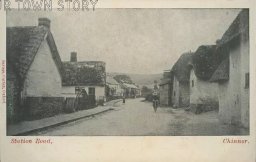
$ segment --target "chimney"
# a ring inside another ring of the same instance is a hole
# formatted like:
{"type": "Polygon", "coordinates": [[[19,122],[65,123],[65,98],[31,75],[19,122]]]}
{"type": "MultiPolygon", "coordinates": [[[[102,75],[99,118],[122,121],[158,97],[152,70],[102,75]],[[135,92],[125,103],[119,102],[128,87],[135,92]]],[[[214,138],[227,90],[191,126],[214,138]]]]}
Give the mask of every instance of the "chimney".
{"type": "Polygon", "coordinates": [[[46,26],[44,27],[50,28],[50,25],[51,21],[47,18],[39,18],[38,21],[38,26],[46,26]]]}
{"type": "Polygon", "coordinates": [[[77,62],[77,52],[71,52],[70,61],[71,62],[77,62]]]}

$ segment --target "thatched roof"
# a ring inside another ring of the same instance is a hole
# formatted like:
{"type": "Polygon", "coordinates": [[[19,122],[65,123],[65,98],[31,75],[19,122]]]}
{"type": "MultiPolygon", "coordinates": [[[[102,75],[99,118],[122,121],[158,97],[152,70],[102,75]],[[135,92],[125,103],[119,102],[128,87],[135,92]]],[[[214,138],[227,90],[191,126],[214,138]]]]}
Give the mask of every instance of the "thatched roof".
{"type": "Polygon", "coordinates": [[[219,64],[218,61],[218,57],[216,54],[216,46],[214,45],[203,45],[199,47],[193,55],[192,58],[192,65],[195,72],[196,77],[203,80],[209,80],[214,72],[217,68],[219,64]]]}
{"type": "Polygon", "coordinates": [[[119,83],[111,76],[107,75],[106,79],[106,83],[109,84],[114,85],[118,85],[119,83]]]}
{"type": "Polygon", "coordinates": [[[180,56],[180,57],[174,65],[171,70],[171,73],[177,78],[179,82],[185,82],[189,81],[190,74],[190,70],[188,66],[191,62],[192,58],[192,53],[185,53],[180,56]]]}
{"type": "Polygon", "coordinates": [[[223,35],[221,39],[222,40],[219,40],[217,44],[218,48],[217,47],[218,59],[219,65],[217,69],[212,76],[210,80],[211,81],[224,81],[229,79],[229,51],[229,47],[225,45],[228,45],[234,42],[237,42],[233,40],[238,40],[237,43],[241,37],[241,35],[245,35],[248,39],[249,37],[249,10],[247,9],[243,9],[238,15],[232,23],[227,30],[223,35]]]}
{"type": "Polygon", "coordinates": [[[162,86],[167,84],[171,84],[171,78],[163,78],[160,83],[159,86],[162,86]]]}
{"type": "Polygon", "coordinates": [[[127,88],[135,89],[139,89],[136,85],[127,83],[122,83],[122,87],[127,88]]]}
{"type": "Polygon", "coordinates": [[[223,35],[221,39],[220,41],[219,39],[218,45],[221,46],[226,44],[230,42],[242,34],[246,34],[248,37],[249,33],[249,10],[247,9],[243,9],[238,15],[229,27],[228,29],[223,35]]]}
{"type": "Polygon", "coordinates": [[[104,86],[106,82],[106,77],[105,66],[105,62],[89,61],[88,62],[84,61],[85,62],[63,62],[64,72],[62,83],[63,86],[104,86]]]}
{"type": "Polygon", "coordinates": [[[26,75],[37,53],[39,48],[45,37],[50,47],[51,53],[57,67],[62,77],[62,65],[60,57],[55,43],[52,35],[48,27],[42,26],[30,26],[28,27],[7,27],[7,61],[8,65],[7,66],[7,70],[12,69],[15,71],[17,76],[22,83],[23,83],[26,77],[26,75]]]}
{"type": "Polygon", "coordinates": [[[215,71],[212,76],[210,80],[212,82],[221,81],[225,81],[229,79],[229,58],[226,58],[226,59],[222,61],[222,62],[215,71]]]}

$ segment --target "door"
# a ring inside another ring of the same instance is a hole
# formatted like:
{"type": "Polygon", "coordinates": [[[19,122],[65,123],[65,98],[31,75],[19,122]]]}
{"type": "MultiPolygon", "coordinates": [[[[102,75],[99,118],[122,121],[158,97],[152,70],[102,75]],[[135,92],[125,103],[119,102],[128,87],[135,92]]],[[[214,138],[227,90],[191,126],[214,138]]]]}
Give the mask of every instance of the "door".
{"type": "Polygon", "coordinates": [[[95,89],[95,87],[89,87],[89,102],[91,105],[95,105],[96,103],[95,89]]]}

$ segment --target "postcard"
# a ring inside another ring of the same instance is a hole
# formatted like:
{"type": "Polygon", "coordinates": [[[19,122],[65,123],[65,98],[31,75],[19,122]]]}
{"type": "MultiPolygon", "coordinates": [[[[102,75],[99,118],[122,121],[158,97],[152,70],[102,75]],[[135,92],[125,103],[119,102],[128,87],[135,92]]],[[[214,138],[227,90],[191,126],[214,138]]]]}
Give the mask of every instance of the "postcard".
{"type": "Polygon", "coordinates": [[[243,2],[237,1],[196,2],[180,1],[138,1],[133,3],[125,1],[75,0],[24,0],[10,1],[6,0],[1,2],[1,22],[0,31],[3,36],[1,40],[1,79],[2,83],[1,112],[1,158],[2,162],[23,161],[56,161],[60,162],[73,161],[139,161],[203,161],[218,162],[222,161],[251,162],[256,161],[255,118],[254,99],[255,85],[255,51],[255,8],[252,1],[243,2]]]}

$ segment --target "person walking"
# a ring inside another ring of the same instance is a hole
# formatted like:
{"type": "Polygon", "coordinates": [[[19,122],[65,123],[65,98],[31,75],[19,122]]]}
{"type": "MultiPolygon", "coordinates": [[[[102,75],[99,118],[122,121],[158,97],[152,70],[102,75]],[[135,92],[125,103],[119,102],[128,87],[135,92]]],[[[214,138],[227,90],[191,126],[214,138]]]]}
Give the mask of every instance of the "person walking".
{"type": "Polygon", "coordinates": [[[123,104],[125,104],[125,94],[123,92],[123,104]]]}

